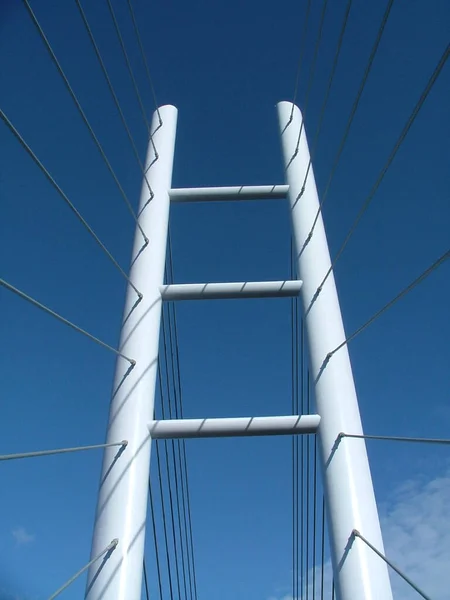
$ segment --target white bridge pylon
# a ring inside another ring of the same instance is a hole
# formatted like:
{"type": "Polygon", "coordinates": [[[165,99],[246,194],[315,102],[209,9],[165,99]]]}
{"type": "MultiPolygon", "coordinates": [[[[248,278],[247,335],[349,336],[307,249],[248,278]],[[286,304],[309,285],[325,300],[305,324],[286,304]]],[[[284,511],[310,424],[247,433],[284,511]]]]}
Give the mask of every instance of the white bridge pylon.
{"type": "Polygon", "coordinates": [[[347,346],[343,347],[324,365],[328,353],[346,339],[334,279],[332,274],[313,303],[316,291],[331,263],[321,214],[309,243],[305,242],[319,207],[313,169],[309,170],[304,192],[302,188],[309,161],[309,153],[300,110],[285,101],[277,106],[287,181],[284,185],[242,186],[218,188],[172,189],[171,184],[177,120],[177,108],[163,105],[153,116],[152,127],[153,134],[146,161],[146,176],[154,194],[150,202],[147,182],[142,185],[138,223],[150,241],[145,247],[140,229],[136,229],[130,279],[143,296],[139,302],[133,287],[128,285],[119,350],[136,361],[133,367],[118,357],[107,434],[107,442],[126,438],[128,445],[118,458],[113,448],[105,449],[91,554],[94,558],[115,538],[117,544],[101,563],[90,566],[85,599],[90,600],[140,600],[141,594],[151,443],[152,439],[277,435],[318,434],[331,541],[330,542],[337,596],[341,600],[391,600],[392,596],[387,569],[383,562],[351,534],[356,528],[382,552],[383,545],[364,439],[350,440],[338,436],[342,431],[363,434],[347,346]],[[154,420],[154,409],[162,301],[290,297],[299,295],[302,299],[308,342],[311,375],[314,382],[317,414],[217,419],[154,420]],[[300,281],[164,284],[164,275],[170,204],[176,202],[282,199],[287,197],[290,205],[300,281]]]}

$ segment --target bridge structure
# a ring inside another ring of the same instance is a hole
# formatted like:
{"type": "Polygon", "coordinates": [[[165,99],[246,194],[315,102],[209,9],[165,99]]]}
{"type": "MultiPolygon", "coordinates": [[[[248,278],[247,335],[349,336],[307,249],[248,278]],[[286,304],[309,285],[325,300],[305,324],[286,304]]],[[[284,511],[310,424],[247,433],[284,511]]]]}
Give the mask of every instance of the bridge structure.
{"type": "MultiPolygon", "coordinates": [[[[302,114],[296,103],[303,49],[301,53],[293,101],[278,103],[273,119],[278,121],[279,146],[284,168],[284,181],[217,187],[173,188],[172,179],[176,149],[178,108],[157,103],[142,40],[131,0],[127,4],[156,109],[149,123],[121,31],[121,25],[110,0],[106,2],[145,123],[148,142],[147,158],[142,161],[101,53],[80,1],[74,1],[143,176],[138,211],[131,204],[29,0],[23,0],[24,8],[102,158],[136,225],[130,271],[125,271],[0,106],[0,116],[6,128],[127,282],[119,348],[115,348],[2,278],[0,286],[117,355],[105,444],[100,444],[0,455],[0,462],[98,449],[104,450],[90,560],[49,598],[57,598],[77,579],[86,575],[85,600],[141,600],[143,586],[149,599],[145,552],[150,513],[155,541],[155,559],[160,577],[151,481],[153,452],[160,469],[159,440],[181,442],[173,452],[173,475],[166,446],[167,486],[169,490],[175,567],[183,570],[185,590],[174,591],[169,573],[170,599],[197,600],[185,450],[184,440],[246,437],[290,436],[293,450],[293,547],[292,600],[363,600],[389,600],[393,597],[389,569],[402,578],[415,594],[430,600],[428,595],[386,555],[365,441],[371,439],[449,445],[449,439],[370,435],[364,433],[347,344],[450,258],[449,249],[351,335],[345,332],[333,269],[384,178],[450,56],[450,45],[446,46],[400,132],[389,155],[337,254],[331,259],[321,211],[351,127],[394,2],[388,0],[324,193],[319,196],[314,173],[315,150],[345,33],[352,1],[347,3],[311,153],[304,123],[327,6],[323,1],[302,114]],[[309,392],[313,401],[301,404],[293,400],[293,414],[280,414],[276,400],[267,415],[184,418],[180,407],[156,417],[156,403],[163,359],[168,373],[164,312],[181,302],[264,299],[291,299],[302,313],[302,346],[293,334],[293,378],[300,359],[307,362],[309,392]],[[166,271],[170,245],[169,224],[173,204],[262,201],[275,200],[289,210],[292,242],[291,277],[265,281],[207,281],[179,283],[166,271]],[[299,476],[310,479],[308,457],[299,461],[299,445],[313,440],[322,494],[322,585],[309,587],[308,578],[315,565],[307,563],[310,556],[316,557],[316,550],[308,547],[310,535],[301,535],[300,546],[306,541],[306,549],[299,550],[299,520],[308,527],[309,510],[299,512],[299,476]],[[331,560],[332,584],[330,595],[324,593],[325,519],[331,560]],[[175,530],[170,482],[175,482],[174,504],[178,504],[179,535],[175,530]]],[[[163,485],[160,479],[161,501],[168,571],[172,557],[167,540],[163,485]]],[[[309,2],[305,19],[305,34],[308,24],[309,2]]],[[[180,119],[188,109],[180,105],[180,119]]],[[[159,582],[161,600],[165,595],[159,582]]]]}
{"type": "Polygon", "coordinates": [[[178,112],[174,106],[162,106],[153,115],[152,137],[147,156],[148,181],[154,194],[150,201],[147,181],[143,181],[130,278],[126,300],[108,428],[92,549],[92,561],[109,547],[107,560],[90,566],[86,595],[88,599],[138,600],[141,596],[151,440],[273,435],[317,435],[329,527],[331,551],[337,597],[346,600],[358,598],[392,598],[387,564],[362,540],[366,539],[383,555],[384,549],[353,377],[331,263],[302,115],[296,106],[288,102],[278,104],[278,118],[287,184],[190,189],[171,189],[178,112]],[[154,419],[161,313],[163,302],[206,301],[221,299],[294,297],[301,295],[314,391],[316,412],[312,414],[276,415],[262,417],[159,420],[154,419]],[[170,206],[174,202],[205,201],[240,201],[274,198],[289,202],[297,270],[301,279],[288,281],[208,282],[185,284],[166,284],[164,278],[170,206]],[[120,458],[112,443],[127,439],[127,445],[120,458]],[[144,246],[142,231],[147,232],[148,244],[144,246]],[[342,434],[356,435],[356,440],[342,434]]]}

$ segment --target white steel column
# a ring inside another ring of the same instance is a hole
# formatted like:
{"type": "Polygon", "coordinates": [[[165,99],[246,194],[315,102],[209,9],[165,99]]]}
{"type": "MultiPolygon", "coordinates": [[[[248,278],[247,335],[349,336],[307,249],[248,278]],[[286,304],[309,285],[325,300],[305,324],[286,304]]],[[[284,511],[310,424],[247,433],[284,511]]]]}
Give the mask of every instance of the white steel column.
{"type": "Polygon", "coordinates": [[[291,122],[292,103],[282,102],[277,105],[289,194],[293,231],[296,244],[298,273],[303,281],[301,294],[305,313],[309,310],[305,320],[312,378],[315,382],[316,409],[321,418],[318,435],[329,523],[331,550],[338,600],[392,600],[392,594],[387,567],[364,543],[352,536],[352,530],[357,529],[376,547],[383,553],[383,544],[366,449],[364,440],[338,438],[340,432],[363,433],[347,345],[343,347],[326,362],[327,355],[346,339],[333,273],[329,276],[321,292],[310,308],[314,296],[331,263],[322,217],[318,219],[311,240],[301,252],[319,208],[319,204],[313,169],[310,169],[304,193],[301,192],[310,158],[304,127],[296,154],[297,143],[302,121],[301,111],[295,106],[291,122]]]}
{"type": "Polygon", "coordinates": [[[128,285],[119,350],[137,362],[129,372],[129,363],[119,357],[117,362],[106,442],[128,439],[128,445],[119,459],[115,448],[105,449],[91,556],[95,556],[115,538],[119,540],[116,549],[101,563],[95,563],[89,570],[86,597],[90,600],[140,600],[146,519],[150,452],[150,438],[148,424],[154,417],[154,405],[162,299],[159,290],[163,282],[170,200],[169,195],[171,183],[177,116],[177,110],[172,106],[165,106],[159,109],[163,124],[159,126],[158,113],[154,114],[152,123],[153,139],[158,155],[157,161],[150,142],[145,167],[151,166],[146,174],[155,196],[150,202],[147,184],[143,182],[141,194],[139,223],[149,240],[149,244],[143,249],[144,240],[141,231],[136,230],[130,279],[144,296],[136,306],[137,296],[132,287],[128,285]]]}

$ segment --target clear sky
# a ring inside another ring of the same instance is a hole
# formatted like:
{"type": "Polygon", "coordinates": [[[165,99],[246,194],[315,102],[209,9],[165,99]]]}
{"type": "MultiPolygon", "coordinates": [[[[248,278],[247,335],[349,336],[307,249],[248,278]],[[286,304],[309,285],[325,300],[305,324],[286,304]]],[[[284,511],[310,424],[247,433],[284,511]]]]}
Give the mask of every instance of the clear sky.
{"type": "MultiPolygon", "coordinates": [[[[153,2],[133,0],[160,105],[174,104],[180,109],[173,187],[283,183],[283,172],[275,106],[279,100],[292,100],[306,1],[271,2],[206,0],[153,2]]],[[[270,438],[257,440],[200,440],[187,443],[199,599],[290,600],[291,570],[291,440],[270,438]]],[[[350,334],[450,247],[449,111],[450,68],[447,64],[366,214],[335,269],[346,330],[350,334]]],[[[3,124],[0,128],[0,276],[112,345],[117,346],[126,284],[3,124]]],[[[104,441],[115,356],[1,288],[1,453],[100,443],[104,441]]],[[[0,1],[0,105],[124,268],[128,269],[135,226],[21,1],[0,1]]],[[[450,437],[450,385],[450,264],[446,264],[351,343],[350,350],[365,431],[373,434],[450,437]]],[[[290,302],[282,300],[182,305],[178,309],[180,361],[186,417],[283,414],[291,412],[290,302]]],[[[102,452],[96,452],[2,463],[0,503],[0,599],[44,600],[88,560],[102,452]]],[[[445,0],[396,0],[323,212],[332,256],[336,253],[447,44],[450,30],[450,4],[445,0]]],[[[450,455],[445,447],[403,445],[377,441],[368,444],[375,487],[383,523],[387,553],[436,600],[448,597],[450,546],[450,455]]],[[[173,206],[171,217],[175,278],[178,282],[288,279],[290,234],[287,205],[275,202],[173,206]]],[[[73,0],[33,0],[32,5],[127,194],[136,208],[141,184],[140,172],[73,0]]],[[[319,193],[323,191],[386,4],[354,0],[314,166],[319,193]]],[[[105,1],[82,1],[142,157],[146,146],[145,128],[105,1]]],[[[346,4],[330,0],[306,118],[306,130],[311,140],[315,132],[346,4]]],[[[148,116],[154,108],[125,0],[113,0],[148,116]]],[[[298,96],[302,107],[320,17],[321,1],[313,1],[298,96]]],[[[83,577],[62,596],[68,600],[83,597],[83,577]]],[[[416,597],[393,576],[400,600],[416,597]]],[[[157,589],[149,551],[152,593],[157,589]]]]}

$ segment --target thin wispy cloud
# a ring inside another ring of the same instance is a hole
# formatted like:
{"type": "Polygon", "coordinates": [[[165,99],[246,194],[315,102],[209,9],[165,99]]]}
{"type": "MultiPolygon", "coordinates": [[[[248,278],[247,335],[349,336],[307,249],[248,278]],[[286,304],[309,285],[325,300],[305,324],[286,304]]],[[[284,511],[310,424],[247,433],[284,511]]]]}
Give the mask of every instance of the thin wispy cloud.
{"type": "MultiPolygon", "coordinates": [[[[396,492],[393,499],[383,511],[381,519],[387,556],[398,566],[426,593],[435,600],[449,599],[450,575],[448,567],[450,560],[450,471],[442,476],[428,481],[423,478],[405,482],[396,492]]],[[[391,578],[395,598],[399,600],[416,600],[417,594],[394,573],[391,578]]]]}
{"type": "Polygon", "coordinates": [[[35,539],[35,535],[30,533],[23,527],[17,527],[11,532],[17,546],[22,546],[31,544],[35,539]]]}
{"type": "MultiPolygon", "coordinates": [[[[447,600],[449,596],[450,582],[450,571],[448,567],[450,563],[450,470],[443,475],[431,480],[424,477],[406,481],[394,491],[388,502],[380,507],[380,513],[386,556],[433,600],[447,600]]],[[[390,571],[394,600],[417,600],[418,594],[394,572],[390,571]]],[[[321,596],[320,583],[316,588],[315,599],[310,585],[309,596],[312,600],[331,600],[331,583],[332,577],[331,566],[328,562],[324,568],[325,594],[321,596]]],[[[290,593],[269,596],[268,600],[293,600],[290,593]]],[[[321,578],[321,566],[316,568],[316,583],[321,578]]],[[[312,581],[313,574],[310,570],[309,581],[312,581]]]]}

